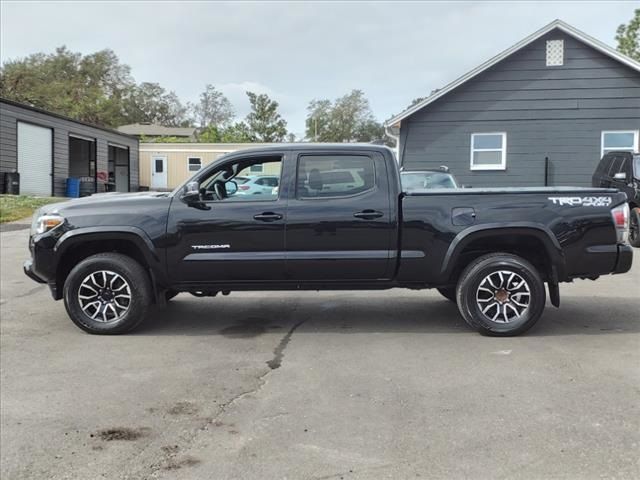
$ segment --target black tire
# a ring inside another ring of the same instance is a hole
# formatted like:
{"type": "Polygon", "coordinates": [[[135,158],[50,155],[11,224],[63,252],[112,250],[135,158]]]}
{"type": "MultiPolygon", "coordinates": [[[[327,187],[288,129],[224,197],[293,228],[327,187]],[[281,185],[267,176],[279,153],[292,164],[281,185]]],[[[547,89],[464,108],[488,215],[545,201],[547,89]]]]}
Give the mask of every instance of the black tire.
{"type": "Polygon", "coordinates": [[[443,288],[437,288],[438,292],[444,297],[449,300],[455,303],[457,302],[456,292],[456,288],[454,287],[447,287],[443,288]]]}
{"type": "Polygon", "coordinates": [[[72,321],[80,328],[91,334],[121,334],[131,331],[142,322],[152,298],[151,286],[148,274],[142,266],[130,257],[116,253],[99,253],[85,259],[73,268],[66,279],[63,293],[65,308],[72,321]],[[99,284],[110,285],[104,289],[104,295],[110,295],[111,305],[115,301],[118,308],[112,307],[108,310],[105,306],[106,302],[99,284]],[[122,292],[122,286],[126,282],[124,293],[130,298],[117,300],[114,296],[119,296],[118,291],[122,292]],[[88,279],[94,274],[96,275],[97,283],[88,279]],[[90,300],[81,300],[80,296],[90,296],[90,300]],[[94,296],[92,291],[98,291],[102,295],[94,296]],[[110,280],[103,280],[102,271],[110,280]],[[104,322],[95,318],[103,316],[104,322]],[[96,308],[86,303],[97,304],[96,308]],[[101,313],[92,314],[101,308],[101,313]],[[81,306],[81,301],[87,302],[81,306]]]}
{"type": "Polygon", "coordinates": [[[636,207],[630,210],[629,242],[633,247],[640,248],[640,207],[636,207]]]}
{"type": "Polygon", "coordinates": [[[543,280],[535,267],[523,258],[507,253],[494,253],[480,257],[469,264],[463,272],[457,286],[457,302],[460,313],[469,325],[483,335],[498,336],[514,336],[525,332],[537,322],[545,308],[546,294],[543,280]],[[525,298],[529,298],[528,304],[525,298]]]}

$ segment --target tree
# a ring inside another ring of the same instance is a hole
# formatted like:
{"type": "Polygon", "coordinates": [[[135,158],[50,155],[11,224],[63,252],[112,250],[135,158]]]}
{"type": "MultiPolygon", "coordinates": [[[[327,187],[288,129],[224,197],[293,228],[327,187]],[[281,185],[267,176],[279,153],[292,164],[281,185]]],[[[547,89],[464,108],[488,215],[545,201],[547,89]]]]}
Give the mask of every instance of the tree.
{"type": "Polygon", "coordinates": [[[287,131],[287,123],[277,111],[279,105],[277,101],[271,99],[265,94],[258,94],[246,91],[251,105],[251,111],[246,118],[246,122],[253,137],[260,142],[280,142],[284,141],[287,131]]]}
{"type": "Polygon", "coordinates": [[[157,83],[147,82],[143,82],[138,86],[134,86],[131,90],[130,94],[125,103],[125,110],[128,123],[151,123],[174,127],[185,126],[192,124],[188,114],[188,108],[182,103],[174,92],[168,92],[161,86],[157,83]]]}
{"type": "Polygon", "coordinates": [[[635,9],[634,16],[627,25],[621,24],[617,29],[616,39],[618,43],[618,51],[640,62],[640,9],[635,9]]]}
{"type": "Polygon", "coordinates": [[[210,125],[219,126],[223,126],[228,124],[234,116],[234,112],[230,102],[226,97],[211,84],[207,84],[204,92],[201,93],[198,104],[193,107],[194,117],[202,129],[210,125]]]}
{"type": "Polygon", "coordinates": [[[130,75],[130,67],[121,63],[113,51],[106,49],[87,55],[71,52],[63,45],[50,54],[37,53],[21,59],[7,61],[0,68],[0,96],[31,105],[84,121],[100,125],[117,126],[124,122],[123,105],[135,83],[130,75]]]}
{"type": "Polygon", "coordinates": [[[361,90],[354,90],[349,93],[337,99],[333,102],[327,99],[319,100],[313,100],[309,103],[306,124],[306,137],[311,140],[322,142],[369,142],[384,139],[384,129],[381,123],[377,122],[372,112],[368,101],[361,90]]]}
{"type": "Polygon", "coordinates": [[[238,123],[221,128],[211,124],[200,132],[198,136],[198,141],[202,143],[250,143],[256,141],[255,137],[248,126],[245,122],[236,122],[238,123]]]}
{"type": "Polygon", "coordinates": [[[168,92],[157,83],[136,84],[130,73],[130,67],[121,63],[115,53],[108,49],[85,55],[71,51],[62,45],[51,54],[37,53],[24,58],[5,62],[0,69],[0,96],[31,105],[97,125],[115,127],[126,123],[151,122],[171,126],[187,126],[191,123],[186,106],[182,104],[174,92],[168,92]]]}
{"type": "Polygon", "coordinates": [[[244,122],[238,122],[223,129],[221,133],[221,142],[226,143],[249,143],[259,141],[269,141],[267,140],[259,140],[248,124],[244,122]]]}

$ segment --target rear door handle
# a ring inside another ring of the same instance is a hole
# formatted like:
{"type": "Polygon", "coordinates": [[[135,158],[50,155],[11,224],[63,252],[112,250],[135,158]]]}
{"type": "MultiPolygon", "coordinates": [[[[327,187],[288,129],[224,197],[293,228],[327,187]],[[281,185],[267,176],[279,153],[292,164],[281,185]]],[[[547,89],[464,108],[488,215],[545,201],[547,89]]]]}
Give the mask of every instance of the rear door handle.
{"type": "Polygon", "coordinates": [[[371,210],[367,209],[359,212],[354,213],[353,216],[357,218],[364,219],[368,220],[382,217],[384,215],[383,213],[379,211],[371,210]]]}
{"type": "Polygon", "coordinates": [[[282,215],[277,213],[271,212],[262,212],[264,213],[254,215],[253,218],[256,220],[267,222],[275,221],[280,220],[284,217],[282,215]]]}

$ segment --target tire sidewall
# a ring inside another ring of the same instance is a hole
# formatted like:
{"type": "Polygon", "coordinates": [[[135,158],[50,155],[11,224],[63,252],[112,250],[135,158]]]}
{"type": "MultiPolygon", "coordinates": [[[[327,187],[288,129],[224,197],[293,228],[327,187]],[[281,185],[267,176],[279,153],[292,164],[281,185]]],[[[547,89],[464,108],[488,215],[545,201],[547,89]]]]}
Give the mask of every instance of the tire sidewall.
{"type": "Polygon", "coordinates": [[[105,334],[117,334],[126,332],[137,326],[144,317],[149,301],[149,296],[146,279],[140,277],[141,267],[131,259],[127,262],[126,257],[113,255],[113,257],[99,256],[90,257],[73,268],[65,282],[63,294],[65,307],[72,321],[80,328],[90,333],[105,334]],[[90,274],[101,270],[109,270],[121,275],[129,285],[131,292],[131,301],[128,310],[121,318],[114,322],[105,323],[91,319],[81,308],[78,298],[78,292],[83,281],[90,274]]]}
{"type": "Polygon", "coordinates": [[[635,238],[632,239],[630,234],[628,242],[634,247],[639,248],[640,246],[640,207],[636,207],[631,209],[630,214],[630,232],[631,234],[632,228],[634,231],[635,238]]]}
{"type": "Polygon", "coordinates": [[[464,279],[464,283],[458,291],[458,305],[466,320],[481,333],[496,336],[507,336],[516,335],[529,329],[536,323],[545,307],[546,294],[543,282],[533,266],[525,261],[511,257],[506,256],[489,258],[475,266],[464,279]],[[508,323],[501,323],[493,322],[483,314],[476,300],[476,293],[480,284],[487,275],[500,270],[508,271],[518,274],[527,282],[531,293],[529,306],[526,312],[518,319],[508,323]]]}

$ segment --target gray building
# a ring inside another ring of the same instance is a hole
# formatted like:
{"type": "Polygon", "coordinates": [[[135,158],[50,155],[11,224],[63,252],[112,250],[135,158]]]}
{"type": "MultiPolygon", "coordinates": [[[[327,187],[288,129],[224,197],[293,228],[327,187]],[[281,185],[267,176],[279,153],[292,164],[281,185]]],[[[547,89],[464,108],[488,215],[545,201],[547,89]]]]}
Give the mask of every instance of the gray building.
{"type": "Polygon", "coordinates": [[[94,190],[98,192],[111,191],[137,191],[139,186],[139,142],[137,138],[112,130],[91,125],[33,107],[0,98],[0,172],[18,172],[20,176],[20,194],[65,196],[67,177],[90,177],[94,183],[94,190]]]}
{"type": "Polygon", "coordinates": [[[640,64],[599,41],[561,21],[556,20],[388,121],[386,130],[398,137],[398,158],[403,167],[408,170],[447,165],[462,184],[478,186],[590,185],[592,174],[600,157],[607,150],[638,150],[640,122],[640,64]]]}

